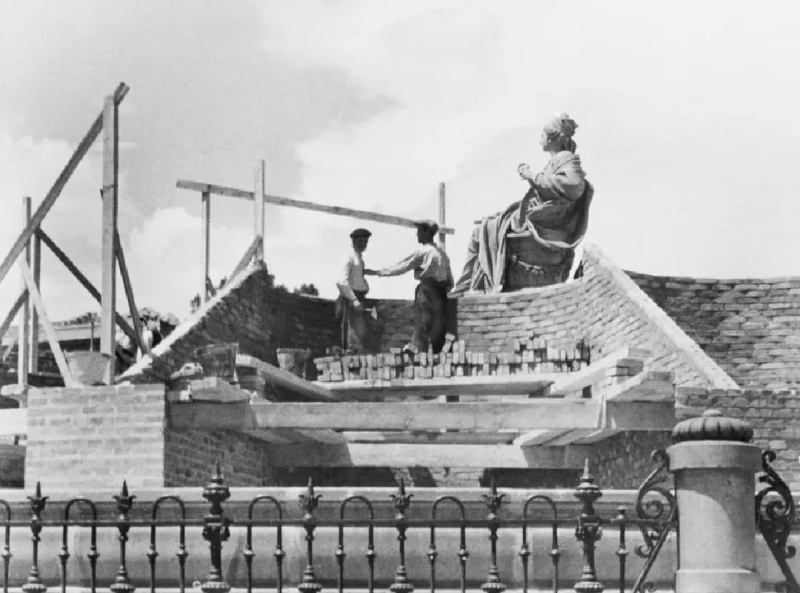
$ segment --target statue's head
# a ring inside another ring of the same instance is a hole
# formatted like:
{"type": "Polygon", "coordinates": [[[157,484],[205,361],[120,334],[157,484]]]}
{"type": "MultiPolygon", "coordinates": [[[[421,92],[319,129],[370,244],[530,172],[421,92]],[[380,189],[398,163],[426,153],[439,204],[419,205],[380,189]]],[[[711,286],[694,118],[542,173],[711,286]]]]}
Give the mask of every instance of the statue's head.
{"type": "Polygon", "coordinates": [[[358,228],[353,231],[350,235],[353,247],[356,252],[361,253],[366,250],[371,233],[368,229],[358,228]]]}
{"type": "Polygon", "coordinates": [[[540,140],[543,150],[556,152],[563,151],[575,152],[576,148],[576,143],[572,138],[578,126],[576,122],[564,113],[552,119],[549,123],[544,126],[540,140]]]}

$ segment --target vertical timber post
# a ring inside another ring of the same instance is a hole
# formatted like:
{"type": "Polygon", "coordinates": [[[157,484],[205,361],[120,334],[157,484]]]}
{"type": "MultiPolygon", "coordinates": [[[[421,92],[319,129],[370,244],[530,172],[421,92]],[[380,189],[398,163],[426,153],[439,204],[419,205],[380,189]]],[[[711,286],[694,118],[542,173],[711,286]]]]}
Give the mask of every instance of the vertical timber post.
{"type": "MultiPolygon", "coordinates": [[[[38,373],[39,343],[40,325],[38,311],[33,306],[31,311],[30,354],[29,372],[34,373],[38,373]]],[[[41,280],[41,250],[42,242],[39,234],[37,232],[33,237],[32,270],[35,286],[40,290],[41,280]]]]}
{"type": "MultiPolygon", "coordinates": [[[[28,384],[30,340],[30,322],[31,300],[29,296],[23,303],[18,331],[19,331],[18,345],[18,384],[23,386],[28,384]]],[[[23,228],[27,228],[31,218],[31,197],[24,197],[23,201],[24,219],[23,217],[24,224],[23,228]]],[[[24,255],[26,264],[30,265],[31,256],[30,239],[26,244],[24,250],[24,255]]]]}
{"type": "Polygon", "coordinates": [[[204,247],[203,254],[203,282],[201,292],[203,296],[202,302],[205,303],[208,301],[209,293],[208,286],[210,278],[210,237],[211,195],[209,191],[202,191],[202,219],[204,238],[203,243],[204,247]]]}
{"type": "Polygon", "coordinates": [[[440,247],[444,250],[446,250],[446,234],[441,230],[445,227],[446,221],[446,186],[444,182],[439,183],[439,219],[438,221],[440,230],[439,235],[439,241],[440,247]]]}
{"type": "Polygon", "coordinates": [[[260,160],[258,164],[256,172],[254,198],[254,238],[260,238],[254,257],[258,261],[263,261],[264,257],[264,204],[265,182],[265,160],[260,160]]]}
{"type": "Polygon", "coordinates": [[[754,511],[755,474],[762,466],[761,449],[750,443],[754,430],[744,421],[723,417],[718,410],[707,410],[702,417],[682,421],[673,429],[672,436],[676,443],[668,449],[669,471],[675,475],[676,496],[682,527],[678,533],[679,568],[675,577],[675,593],[759,593],[761,585],[756,568],[756,515],[754,511]]]}
{"type": "Polygon", "coordinates": [[[109,357],[109,364],[104,379],[107,385],[113,384],[115,375],[115,317],[116,295],[116,261],[115,238],[117,233],[118,179],[118,110],[113,96],[106,97],[103,113],[103,176],[102,199],[102,258],[100,352],[109,357]]]}

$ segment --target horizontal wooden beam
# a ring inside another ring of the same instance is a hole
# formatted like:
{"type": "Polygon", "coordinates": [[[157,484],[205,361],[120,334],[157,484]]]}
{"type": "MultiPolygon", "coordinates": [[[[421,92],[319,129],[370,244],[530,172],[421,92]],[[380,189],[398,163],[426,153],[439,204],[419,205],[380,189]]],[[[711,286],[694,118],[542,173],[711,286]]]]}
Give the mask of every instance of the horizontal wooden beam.
{"type": "Polygon", "coordinates": [[[589,400],[570,400],[558,399],[549,401],[538,399],[520,403],[457,403],[421,402],[406,403],[390,402],[361,402],[307,403],[254,401],[252,404],[259,428],[290,428],[383,431],[434,431],[444,429],[467,431],[494,431],[502,429],[565,428],[581,427],[593,429],[599,427],[601,403],[589,400]]]}
{"type": "Polygon", "coordinates": [[[403,444],[479,444],[487,445],[510,444],[520,435],[519,431],[463,432],[464,431],[428,432],[416,431],[412,432],[396,431],[346,431],[342,433],[348,442],[356,443],[403,444]]]}
{"type": "Polygon", "coordinates": [[[513,395],[525,395],[540,392],[563,376],[563,373],[541,373],[528,375],[523,374],[507,376],[480,376],[422,379],[360,380],[337,382],[317,382],[318,385],[324,385],[329,391],[350,399],[363,401],[376,400],[389,395],[412,395],[416,396],[433,395],[483,395],[490,396],[513,395]]]}
{"type": "MultiPolygon", "coordinates": [[[[342,207],[325,205],[288,198],[264,194],[264,202],[266,203],[297,208],[341,216],[406,227],[415,227],[415,221],[411,219],[342,207]]],[[[179,180],[176,184],[177,188],[197,191],[203,193],[213,194],[250,200],[254,200],[254,192],[245,190],[186,180],[179,180]]],[[[440,228],[439,233],[454,234],[454,229],[448,227],[440,228]]]]}
{"type": "Polygon", "coordinates": [[[270,467],[404,467],[417,466],[430,467],[495,468],[580,469],[591,452],[589,447],[545,447],[523,448],[512,445],[474,445],[349,443],[344,445],[274,445],[267,449],[270,467]]]}

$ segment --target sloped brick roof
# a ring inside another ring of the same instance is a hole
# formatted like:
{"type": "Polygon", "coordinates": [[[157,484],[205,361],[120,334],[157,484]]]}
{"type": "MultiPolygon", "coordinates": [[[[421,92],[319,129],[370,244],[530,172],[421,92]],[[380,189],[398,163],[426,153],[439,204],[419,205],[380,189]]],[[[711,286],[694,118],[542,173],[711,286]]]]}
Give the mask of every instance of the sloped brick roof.
{"type": "Polygon", "coordinates": [[[764,389],[780,389],[800,387],[800,278],[724,280],[655,276],[632,272],[626,272],[634,281],[660,307],[712,358],[743,388],[764,389]]]}

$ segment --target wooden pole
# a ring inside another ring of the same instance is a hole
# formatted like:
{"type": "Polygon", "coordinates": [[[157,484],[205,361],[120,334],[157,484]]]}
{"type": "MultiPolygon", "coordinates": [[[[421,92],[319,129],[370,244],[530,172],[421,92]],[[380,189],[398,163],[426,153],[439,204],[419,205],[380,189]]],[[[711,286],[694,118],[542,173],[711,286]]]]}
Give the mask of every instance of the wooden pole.
{"type": "Polygon", "coordinates": [[[22,271],[24,280],[27,286],[28,292],[34,305],[38,312],[53,354],[60,372],[64,380],[65,386],[70,387],[75,385],[64,356],[63,352],[60,347],[55,330],[48,318],[40,295],[34,283],[32,272],[24,260],[19,260],[19,265],[22,271]]]}
{"type": "MultiPolygon", "coordinates": [[[[19,338],[18,343],[18,355],[17,366],[18,384],[24,386],[28,384],[29,363],[30,331],[30,298],[23,303],[20,319],[18,333],[19,338]]],[[[23,227],[26,228],[30,224],[31,214],[31,197],[23,197],[23,208],[24,214],[23,221],[23,227]]],[[[28,240],[23,250],[25,262],[29,266],[31,257],[30,240],[28,240]]],[[[23,277],[22,281],[24,290],[25,282],[23,277]]]]}
{"type": "Polygon", "coordinates": [[[256,170],[254,196],[254,237],[262,239],[259,242],[255,256],[259,261],[263,261],[264,257],[264,225],[265,221],[264,216],[265,172],[265,160],[260,160],[256,170]]]}
{"type": "Polygon", "coordinates": [[[446,220],[446,187],[444,182],[439,183],[439,219],[438,221],[440,230],[439,233],[439,242],[442,249],[445,250],[446,246],[446,234],[441,229],[445,228],[446,220]]]}
{"type": "Polygon", "coordinates": [[[133,324],[137,337],[135,342],[145,354],[149,354],[149,349],[143,339],[143,332],[141,322],[135,301],[133,289],[118,232],[115,235],[115,249],[117,260],[125,291],[133,324]]]}
{"type": "MultiPolygon", "coordinates": [[[[98,303],[102,303],[102,296],[95,286],[88,280],[70,259],[43,230],[39,229],[36,232],[42,241],[73,275],[78,281],[98,303]]],[[[119,313],[115,313],[115,318],[116,322],[120,327],[137,346],[139,345],[135,331],[119,313]]]]}
{"type": "Polygon", "coordinates": [[[203,243],[204,247],[203,252],[203,281],[200,295],[203,295],[202,302],[206,303],[209,297],[208,284],[210,277],[210,242],[211,196],[210,192],[206,191],[202,193],[202,218],[203,234],[204,238],[203,243]]]}
{"type": "Polygon", "coordinates": [[[11,308],[2,323],[0,323],[0,341],[7,331],[20,309],[22,308],[23,304],[27,302],[28,296],[27,289],[24,289],[11,308]]]}
{"type": "Polygon", "coordinates": [[[117,232],[117,214],[118,198],[117,194],[118,172],[118,118],[117,107],[113,97],[106,97],[103,115],[103,159],[102,220],[101,327],[101,344],[100,353],[110,356],[109,376],[104,377],[106,384],[113,384],[115,373],[115,336],[116,274],[115,239],[117,232]]]}
{"type": "MultiPolygon", "coordinates": [[[[416,220],[395,216],[337,206],[332,206],[297,200],[273,195],[264,194],[264,202],[275,205],[291,207],[329,214],[412,228],[416,228],[416,220]]],[[[199,182],[184,180],[179,180],[176,184],[177,188],[197,191],[249,200],[253,200],[254,192],[250,191],[199,182]]],[[[445,227],[439,231],[449,235],[455,233],[453,228],[445,227]]]]}
{"type": "MultiPolygon", "coordinates": [[[[0,265],[0,283],[4,279],[30,239],[56,201],[67,182],[78,165],[102,130],[104,115],[100,114],[94,122],[55,182],[33,215],[31,221],[18,238],[0,265]]],[[[124,83],[120,83],[113,96],[116,105],[122,101],[129,89],[124,83]]]]}
{"type": "MultiPolygon", "coordinates": [[[[32,307],[31,314],[31,329],[30,334],[31,338],[30,345],[30,361],[29,368],[31,373],[38,373],[39,343],[40,326],[38,313],[35,307],[32,307]]],[[[32,271],[35,284],[41,295],[41,240],[39,234],[34,234],[33,239],[33,250],[32,271]]]]}
{"type": "Polygon", "coordinates": [[[247,268],[248,264],[252,261],[256,254],[260,243],[260,237],[256,237],[246,251],[228,278],[228,284],[243,271],[247,268]]]}

